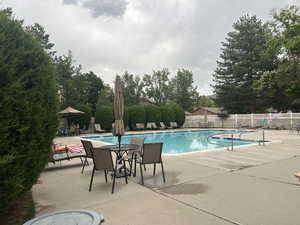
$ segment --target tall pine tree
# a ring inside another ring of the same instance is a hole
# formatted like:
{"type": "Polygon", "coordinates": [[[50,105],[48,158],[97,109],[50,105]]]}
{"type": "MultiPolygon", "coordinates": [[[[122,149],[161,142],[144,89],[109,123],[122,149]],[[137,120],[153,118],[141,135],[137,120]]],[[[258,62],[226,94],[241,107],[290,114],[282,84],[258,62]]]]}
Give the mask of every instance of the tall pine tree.
{"type": "Polygon", "coordinates": [[[253,83],[260,78],[263,72],[271,70],[272,65],[272,61],[269,57],[265,57],[263,53],[264,53],[267,47],[267,41],[271,38],[271,34],[266,25],[265,25],[255,16],[246,15],[239,18],[239,20],[233,24],[234,31],[228,33],[228,37],[226,37],[226,41],[222,43],[222,52],[220,56],[221,60],[217,62],[217,67],[213,75],[215,84],[213,87],[216,95],[216,103],[222,106],[227,112],[234,113],[243,113],[258,112],[264,109],[263,102],[257,91],[253,87],[253,83]]]}

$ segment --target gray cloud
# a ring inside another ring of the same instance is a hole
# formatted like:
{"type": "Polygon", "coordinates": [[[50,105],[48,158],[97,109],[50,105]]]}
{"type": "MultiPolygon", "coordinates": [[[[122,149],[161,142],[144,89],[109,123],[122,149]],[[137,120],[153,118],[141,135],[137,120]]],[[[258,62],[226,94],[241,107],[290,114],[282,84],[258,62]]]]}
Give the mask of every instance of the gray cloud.
{"type": "Polygon", "coordinates": [[[195,85],[197,85],[201,95],[206,94],[211,94],[212,74],[216,67],[216,62],[219,58],[221,43],[225,38],[228,32],[232,31],[232,24],[245,13],[254,14],[265,21],[271,19],[270,11],[274,8],[281,8],[289,4],[297,4],[298,0],[254,0],[250,1],[232,0],[208,0],[204,1],[194,0],[82,0],[62,0],[46,0],[27,0],[25,5],[19,0],[4,0],[7,6],[11,6],[18,17],[24,19],[26,24],[39,23],[44,27],[59,54],[65,54],[71,49],[75,60],[82,65],[85,72],[91,70],[96,73],[107,83],[111,84],[116,74],[122,74],[126,70],[134,74],[142,75],[166,67],[171,71],[173,76],[179,68],[193,70],[195,85]],[[122,17],[122,21],[105,17],[122,17]]]}
{"type": "Polygon", "coordinates": [[[63,4],[70,5],[78,5],[81,7],[88,9],[90,12],[92,17],[96,18],[101,16],[116,17],[122,17],[125,13],[128,3],[126,0],[63,0],[63,4]]]}

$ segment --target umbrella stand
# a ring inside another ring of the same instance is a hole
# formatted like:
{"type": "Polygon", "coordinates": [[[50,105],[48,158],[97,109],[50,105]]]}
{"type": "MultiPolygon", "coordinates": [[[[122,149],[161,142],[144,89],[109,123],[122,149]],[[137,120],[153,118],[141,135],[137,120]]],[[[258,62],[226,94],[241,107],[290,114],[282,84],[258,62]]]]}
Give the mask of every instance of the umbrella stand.
{"type": "Polygon", "coordinates": [[[122,136],[120,135],[118,135],[118,140],[119,150],[121,147],[121,140],[122,136]]]}

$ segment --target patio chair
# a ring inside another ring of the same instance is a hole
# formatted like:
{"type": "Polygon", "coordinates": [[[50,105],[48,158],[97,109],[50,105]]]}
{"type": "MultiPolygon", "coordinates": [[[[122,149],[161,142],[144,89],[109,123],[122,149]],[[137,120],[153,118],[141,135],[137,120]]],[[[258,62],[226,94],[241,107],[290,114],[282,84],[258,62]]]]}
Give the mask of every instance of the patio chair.
{"type": "MultiPolygon", "coordinates": [[[[117,165],[116,163],[114,167],[113,159],[111,153],[112,152],[108,149],[105,149],[97,148],[97,150],[94,150],[93,146],[92,149],[92,156],[94,164],[91,177],[89,188],[89,192],[91,191],[92,187],[93,179],[95,171],[104,171],[105,178],[106,184],[107,182],[107,172],[110,171],[112,172],[113,181],[111,194],[112,193],[113,195],[114,191],[115,183],[117,169],[117,165]]],[[[125,177],[126,184],[128,183],[127,176],[128,175],[123,176],[125,177]]],[[[125,161],[123,161],[125,169],[125,161]]],[[[92,146],[91,143],[90,141],[90,146],[92,146]]]]}
{"type": "Polygon", "coordinates": [[[96,124],[94,125],[95,127],[95,132],[100,132],[98,133],[104,132],[106,131],[102,129],[100,124],[96,124]]]}
{"type": "Polygon", "coordinates": [[[81,172],[83,174],[84,169],[87,163],[88,166],[88,158],[92,159],[93,155],[92,154],[93,146],[91,142],[90,141],[82,140],[81,141],[81,142],[83,146],[85,152],[85,156],[83,156],[84,158],[83,166],[81,172]]]}
{"type": "MultiPolygon", "coordinates": [[[[131,140],[130,144],[135,144],[139,146],[139,149],[136,151],[129,151],[124,159],[124,160],[129,162],[130,168],[130,175],[132,172],[132,168],[133,162],[134,160],[134,177],[136,174],[136,158],[140,157],[142,155],[144,142],[145,138],[143,137],[132,137],[131,140]]],[[[146,170],[146,168],[144,165],[144,169],[146,170]]]]}
{"type": "Polygon", "coordinates": [[[141,157],[137,158],[136,162],[140,164],[141,182],[143,186],[144,184],[142,165],[150,164],[154,164],[153,176],[155,175],[156,169],[156,164],[159,163],[161,164],[162,173],[163,177],[163,182],[166,182],[163,164],[161,156],[162,152],[163,143],[149,143],[143,145],[143,151],[141,157]]]}

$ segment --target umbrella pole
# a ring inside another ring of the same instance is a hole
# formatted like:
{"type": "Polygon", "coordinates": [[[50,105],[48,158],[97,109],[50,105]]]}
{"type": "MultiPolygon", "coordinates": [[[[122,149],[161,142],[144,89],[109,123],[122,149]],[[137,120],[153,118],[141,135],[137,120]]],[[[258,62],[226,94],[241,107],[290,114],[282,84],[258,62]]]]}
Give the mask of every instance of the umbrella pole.
{"type": "Polygon", "coordinates": [[[121,135],[118,135],[118,138],[119,150],[121,146],[121,135]]]}

